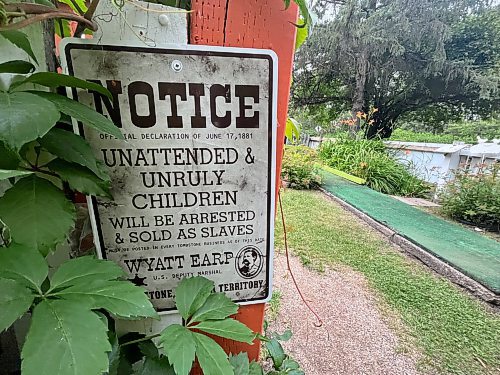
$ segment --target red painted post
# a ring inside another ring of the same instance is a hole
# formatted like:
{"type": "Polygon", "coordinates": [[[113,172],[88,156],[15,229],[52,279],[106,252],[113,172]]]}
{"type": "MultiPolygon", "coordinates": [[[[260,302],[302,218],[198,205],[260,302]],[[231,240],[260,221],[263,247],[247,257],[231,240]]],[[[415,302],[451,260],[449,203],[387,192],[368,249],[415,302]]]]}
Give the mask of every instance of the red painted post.
{"type": "MultiPolygon", "coordinates": [[[[285,128],[286,124],[295,42],[296,28],[292,23],[296,22],[298,15],[298,10],[294,3],[285,11],[283,0],[192,0],[192,9],[190,29],[190,43],[194,44],[251,48],[271,49],[278,55],[279,61],[278,92],[278,116],[276,168],[277,184],[278,190],[282,158],[285,128]]],[[[241,307],[236,319],[246,324],[254,331],[261,331],[263,327],[265,303],[241,307]]],[[[247,352],[251,361],[259,358],[260,344],[249,345],[228,340],[218,340],[226,351],[234,353],[247,352]]]]}

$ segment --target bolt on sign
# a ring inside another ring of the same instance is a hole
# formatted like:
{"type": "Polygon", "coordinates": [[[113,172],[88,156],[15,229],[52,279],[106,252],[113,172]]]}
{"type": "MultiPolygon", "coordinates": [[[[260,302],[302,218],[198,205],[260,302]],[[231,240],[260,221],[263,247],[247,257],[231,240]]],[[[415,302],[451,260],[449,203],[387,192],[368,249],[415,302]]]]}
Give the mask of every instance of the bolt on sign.
{"type": "Polygon", "coordinates": [[[101,257],[117,262],[136,285],[144,286],[156,309],[161,312],[174,311],[174,288],[182,278],[199,275],[214,280],[216,292],[224,292],[235,301],[244,304],[265,302],[270,297],[272,265],[275,176],[275,127],[277,95],[277,57],[272,51],[264,50],[195,46],[185,46],[166,49],[101,45],[78,39],[72,39],[62,44],[63,63],[69,74],[103,85],[112,93],[112,100],[95,92],[73,90],[73,98],[95,109],[110,119],[122,130],[125,140],[96,132],[82,124],[75,124],[75,128],[90,144],[111,177],[113,200],[97,197],[88,198],[97,250],[101,257]]]}

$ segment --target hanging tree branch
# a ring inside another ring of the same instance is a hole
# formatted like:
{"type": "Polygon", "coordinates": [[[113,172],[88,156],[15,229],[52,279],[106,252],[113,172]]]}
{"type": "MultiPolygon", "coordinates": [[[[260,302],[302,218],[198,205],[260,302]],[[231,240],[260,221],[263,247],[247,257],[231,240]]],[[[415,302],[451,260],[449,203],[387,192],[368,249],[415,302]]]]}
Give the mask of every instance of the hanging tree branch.
{"type": "MultiPolygon", "coordinates": [[[[87,11],[84,15],[84,19],[90,22],[92,22],[91,20],[99,3],[99,0],[95,0],[91,2],[91,3],[87,10],[87,11]]],[[[84,31],[87,25],[83,22],[79,22],[73,36],[76,37],[80,37],[81,35],[84,31]]]]}
{"type": "Polygon", "coordinates": [[[83,24],[94,31],[97,30],[97,25],[93,22],[79,15],[73,13],[62,11],[58,9],[43,5],[28,3],[8,3],[4,5],[5,14],[8,20],[9,19],[20,17],[26,17],[23,20],[5,25],[0,25],[0,31],[19,29],[34,23],[51,19],[57,19],[61,18],[79,22],[83,24]]]}

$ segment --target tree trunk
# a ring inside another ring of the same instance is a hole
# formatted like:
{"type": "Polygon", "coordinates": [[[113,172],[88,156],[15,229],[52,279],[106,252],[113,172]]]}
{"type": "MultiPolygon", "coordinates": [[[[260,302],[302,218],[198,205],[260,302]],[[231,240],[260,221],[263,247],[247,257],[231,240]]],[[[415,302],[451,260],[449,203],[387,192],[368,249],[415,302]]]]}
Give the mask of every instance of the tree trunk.
{"type": "MultiPolygon", "coordinates": [[[[366,87],[367,76],[368,70],[368,52],[366,48],[363,48],[356,62],[356,75],[355,80],[356,82],[351,111],[352,113],[352,118],[356,118],[356,113],[365,111],[366,87]]],[[[360,128],[360,121],[358,117],[355,129],[357,132],[360,128]]]]}
{"type": "MultiPolygon", "coordinates": [[[[356,132],[360,130],[360,119],[355,116],[359,112],[368,112],[367,104],[367,86],[368,82],[369,60],[370,56],[365,41],[361,40],[358,44],[360,49],[360,52],[356,61],[356,66],[355,87],[351,111],[353,118],[357,118],[356,132]]],[[[366,10],[367,12],[366,18],[369,18],[376,10],[377,0],[369,0],[366,10]]]]}
{"type": "Polygon", "coordinates": [[[352,118],[356,120],[356,125],[349,128],[349,132],[352,137],[355,137],[356,134],[361,128],[360,118],[356,116],[358,112],[364,112],[365,109],[366,87],[368,64],[368,54],[365,48],[361,53],[359,57],[356,62],[356,82],[351,111],[352,115],[352,118]]]}
{"type": "Polygon", "coordinates": [[[388,138],[392,135],[393,127],[395,122],[399,116],[399,114],[391,114],[390,111],[378,108],[380,109],[371,116],[374,121],[372,124],[367,126],[365,130],[365,139],[374,139],[378,138],[383,139],[388,138]]]}
{"type": "MultiPolygon", "coordinates": [[[[358,112],[366,112],[367,108],[366,104],[367,94],[366,96],[369,64],[369,55],[368,48],[364,40],[360,40],[358,44],[360,51],[356,63],[355,89],[354,92],[351,112],[353,117],[355,119],[358,112]]],[[[369,0],[367,7],[367,14],[366,18],[370,17],[372,13],[376,12],[376,8],[377,0],[369,0]]],[[[359,131],[360,127],[360,118],[357,119],[356,131],[359,131]]]]}

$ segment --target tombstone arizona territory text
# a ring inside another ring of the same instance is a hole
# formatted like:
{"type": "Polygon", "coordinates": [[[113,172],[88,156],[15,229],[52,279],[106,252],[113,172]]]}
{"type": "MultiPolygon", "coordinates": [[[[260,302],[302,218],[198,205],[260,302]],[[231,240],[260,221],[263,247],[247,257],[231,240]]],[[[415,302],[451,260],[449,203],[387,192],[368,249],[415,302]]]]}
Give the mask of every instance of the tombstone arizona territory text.
{"type": "Polygon", "coordinates": [[[276,89],[277,63],[274,53],[264,50],[198,47],[167,49],[97,45],[79,40],[64,43],[64,59],[69,74],[101,84],[109,89],[113,96],[112,100],[96,93],[83,90],[73,91],[74,98],[108,117],[122,130],[125,140],[119,140],[78,125],[78,130],[88,141],[111,177],[113,200],[92,197],[89,201],[94,224],[95,241],[101,256],[116,262],[125,270],[130,280],[145,287],[157,311],[173,311],[175,287],[182,278],[201,275],[213,280],[216,292],[224,292],[235,301],[242,303],[256,303],[268,300],[271,284],[274,210],[276,89]]]}

